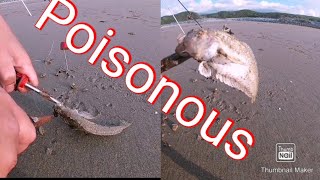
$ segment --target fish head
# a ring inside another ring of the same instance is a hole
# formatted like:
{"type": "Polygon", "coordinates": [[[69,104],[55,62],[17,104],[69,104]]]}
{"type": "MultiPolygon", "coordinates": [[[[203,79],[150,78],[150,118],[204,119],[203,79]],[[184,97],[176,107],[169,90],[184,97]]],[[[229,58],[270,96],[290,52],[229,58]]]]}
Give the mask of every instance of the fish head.
{"type": "Polygon", "coordinates": [[[202,59],[203,53],[207,53],[208,47],[209,49],[214,42],[214,38],[212,38],[209,34],[207,29],[193,29],[190,31],[185,35],[182,34],[178,36],[177,41],[178,39],[178,44],[176,48],[176,53],[182,56],[185,54],[187,54],[193,57],[194,59],[199,60],[205,60],[203,57],[202,59]]]}

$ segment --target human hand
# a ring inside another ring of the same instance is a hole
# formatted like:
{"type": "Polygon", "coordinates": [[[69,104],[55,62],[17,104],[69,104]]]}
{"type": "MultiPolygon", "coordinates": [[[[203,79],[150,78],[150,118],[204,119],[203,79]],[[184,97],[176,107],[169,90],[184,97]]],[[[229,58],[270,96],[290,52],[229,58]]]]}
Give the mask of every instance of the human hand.
{"type": "Polygon", "coordinates": [[[26,150],[29,145],[34,141],[36,137],[36,133],[35,128],[31,122],[28,116],[15,102],[11,97],[4,89],[0,88],[0,100],[1,104],[0,109],[0,113],[1,117],[0,118],[0,177],[6,177],[10,171],[14,168],[17,162],[18,155],[26,150]]]}
{"type": "MultiPolygon", "coordinates": [[[[20,73],[28,76],[29,80],[32,85],[37,86],[38,84],[38,80],[37,75],[34,69],[30,59],[27,53],[22,46],[13,33],[10,28],[0,15],[0,84],[7,92],[11,92],[15,89],[16,77],[16,71],[20,73]]],[[[26,92],[26,89],[18,88],[18,90],[22,92],[26,92]]]]}

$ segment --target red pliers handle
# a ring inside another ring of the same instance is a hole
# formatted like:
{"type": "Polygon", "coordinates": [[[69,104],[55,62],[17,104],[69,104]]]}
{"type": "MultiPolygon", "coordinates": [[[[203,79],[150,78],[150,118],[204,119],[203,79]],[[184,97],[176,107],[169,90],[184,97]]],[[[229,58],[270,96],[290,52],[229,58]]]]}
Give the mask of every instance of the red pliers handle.
{"type": "MultiPolygon", "coordinates": [[[[50,116],[37,117],[33,117],[29,116],[29,117],[32,121],[35,127],[39,127],[51,121],[54,117],[53,115],[48,115],[50,116]]],[[[19,88],[25,88],[27,83],[29,82],[29,78],[26,75],[16,72],[16,85],[15,89],[17,90],[19,88]]]]}
{"type": "Polygon", "coordinates": [[[16,91],[18,88],[25,88],[25,85],[29,82],[29,78],[24,74],[18,73],[17,71],[16,76],[16,89],[15,87],[16,91]]]}

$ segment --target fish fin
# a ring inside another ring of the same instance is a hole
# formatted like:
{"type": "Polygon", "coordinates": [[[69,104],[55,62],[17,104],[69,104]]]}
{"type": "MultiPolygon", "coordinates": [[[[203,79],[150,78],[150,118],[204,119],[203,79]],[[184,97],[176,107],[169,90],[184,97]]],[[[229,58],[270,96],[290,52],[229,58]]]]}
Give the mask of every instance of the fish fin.
{"type": "Polygon", "coordinates": [[[251,69],[255,67],[251,67],[244,65],[232,63],[222,64],[214,64],[214,63],[210,65],[217,71],[216,75],[216,79],[217,79],[226,84],[241,91],[251,98],[253,102],[256,98],[257,93],[258,89],[258,75],[255,70],[251,69]]]}
{"type": "Polygon", "coordinates": [[[79,115],[86,119],[92,120],[97,118],[99,115],[99,114],[95,116],[90,113],[83,111],[77,113],[79,114],[79,115]]]}
{"type": "Polygon", "coordinates": [[[211,77],[212,76],[212,72],[211,68],[208,64],[208,63],[204,61],[200,63],[198,69],[199,73],[207,78],[211,77]]]}

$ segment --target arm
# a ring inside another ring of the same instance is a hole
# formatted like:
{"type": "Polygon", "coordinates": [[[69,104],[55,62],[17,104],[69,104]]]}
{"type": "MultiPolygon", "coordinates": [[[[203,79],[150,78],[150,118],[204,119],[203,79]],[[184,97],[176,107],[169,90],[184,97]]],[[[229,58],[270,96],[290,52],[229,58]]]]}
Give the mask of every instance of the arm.
{"type": "MultiPolygon", "coordinates": [[[[0,164],[0,177],[6,177],[10,171],[14,168],[17,162],[18,155],[27,149],[30,143],[34,141],[36,137],[36,132],[34,127],[26,113],[17,105],[8,93],[13,91],[15,89],[16,77],[16,71],[25,74],[29,77],[31,84],[38,86],[38,81],[37,76],[30,59],[28,55],[22,46],[16,38],[7,24],[0,15],[0,84],[2,88],[0,86],[0,164]]],[[[18,89],[22,92],[26,92],[26,89],[18,89]]]]}
{"type": "Polygon", "coordinates": [[[0,100],[1,104],[0,109],[0,166],[0,177],[6,177],[10,171],[14,168],[17,162],[18,155],[27,149],[28,146],[35,140],[36,136],[36,132],[34,127],[26,113],[17,105],[11,97],[4,89],[0,88],[0,100]]]}

